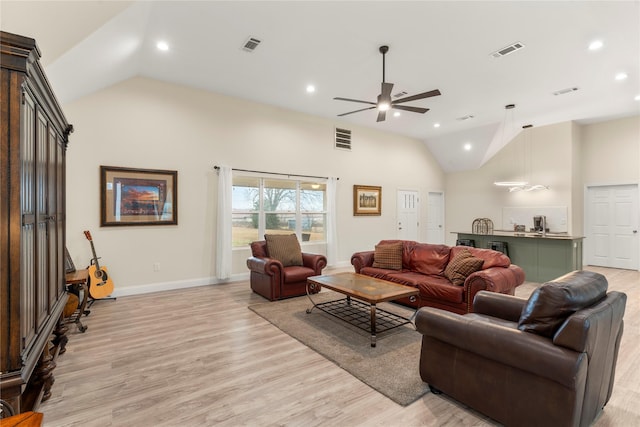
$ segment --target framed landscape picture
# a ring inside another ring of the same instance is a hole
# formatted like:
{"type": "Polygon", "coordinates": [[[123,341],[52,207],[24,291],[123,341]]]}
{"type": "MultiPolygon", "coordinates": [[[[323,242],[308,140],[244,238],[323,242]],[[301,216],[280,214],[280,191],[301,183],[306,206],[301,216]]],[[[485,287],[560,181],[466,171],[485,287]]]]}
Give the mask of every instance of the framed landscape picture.
{"type": "Polygon", "coordinates": [[[177,171],[125,168],[121,167],[101,166],[100,192],[101,196],[101,226],[157,225],[177,225],[177,171]]]}
{"type": "Polygon", "coordinates": [[[372,186],[354,185],[353,193],[354,212],[354,216],[376,215],[381,216],[381,195],[382,189],[378,186],[372,186]]]}

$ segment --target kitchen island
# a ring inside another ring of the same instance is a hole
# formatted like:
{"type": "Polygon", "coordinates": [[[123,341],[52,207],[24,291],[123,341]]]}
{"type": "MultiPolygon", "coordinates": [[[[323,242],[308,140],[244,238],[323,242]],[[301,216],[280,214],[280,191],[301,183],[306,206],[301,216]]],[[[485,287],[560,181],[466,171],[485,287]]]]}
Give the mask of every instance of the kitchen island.
{"type": "Polygon", "coordinates": [[[583,236],[571,236],[566,233],[534,233],[530,232],[518,233],[511,231],[494,231],[493,234],[478,234],[467,232],[453,232],[458,235],[457,239],[473,240],[478,248],[491,248],[490,242],[502,242],[506,243],[509,257],[512,263],[521,267],[525,272],[525,280],[542,283],[556,278],[572,271],[582,269],[583,263],[583,236]]]}

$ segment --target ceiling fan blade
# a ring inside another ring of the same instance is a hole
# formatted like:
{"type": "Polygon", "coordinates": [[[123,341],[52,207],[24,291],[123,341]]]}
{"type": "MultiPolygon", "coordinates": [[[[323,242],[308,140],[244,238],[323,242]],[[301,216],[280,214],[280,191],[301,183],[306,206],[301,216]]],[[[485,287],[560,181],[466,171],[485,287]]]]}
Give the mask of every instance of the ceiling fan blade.
{"type": "Polygon", "coordinates": [[[390,100],[393,87],[393,83],[389,83],[383,82],[381,85],[381,99],[384,100],[390,100]]]}
{"type": "Polygon", "coordinates": [[[363,103],[373,105],[378,105],[374,102],[366,101],[339,97],[335,97],[334,100],[348,101],[352,102],[363,103]]]}
{"type": "Polygon", "coordinates": [[[441,95],[440,91],[437,89],[435,90],[434,90],[418,94],[403,98],[393,101],[392,104],[396,104],[401,103],[422,99],[430,97],[437,96],[441,95]]]}
{"type": "Polygon", "coordinates": [[[386,117],[386,110],[384,111],[380,111],[378,112],[378,116],[376,121],[378,122],[385,121],[386,117]]]}
{"type": "Polygon", "coordinates": [[[413,112],[418,113],[425,113],[430,110],[427,108],[417,107],[407,106],[397,105],[393,105],[392,108],[395,109],[413,112]]]}
{"type": "Polygon", "coordinates": [[[361,109],[345,113],[339,114],[338,113],[338,117],[344,116],[355,113],[363,111],[370,110],[376,108],[375,104],[374,106],[361,109]]]}

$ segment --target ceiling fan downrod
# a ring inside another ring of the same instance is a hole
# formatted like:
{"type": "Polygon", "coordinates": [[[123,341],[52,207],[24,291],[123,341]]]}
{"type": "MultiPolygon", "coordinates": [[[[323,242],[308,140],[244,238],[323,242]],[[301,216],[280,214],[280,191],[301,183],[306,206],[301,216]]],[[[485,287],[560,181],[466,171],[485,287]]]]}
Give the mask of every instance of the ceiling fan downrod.
{"type": "Polygon", "coordinates": [[[383,64],[382,83],[384,83],[386,82],[385,77],[385,68],[386,70],[385,61],[385,56],[389,49],[389,47],[385,45],[381,46],[380,46],[379,50],[380,52],[383,56],[383,64]]]}

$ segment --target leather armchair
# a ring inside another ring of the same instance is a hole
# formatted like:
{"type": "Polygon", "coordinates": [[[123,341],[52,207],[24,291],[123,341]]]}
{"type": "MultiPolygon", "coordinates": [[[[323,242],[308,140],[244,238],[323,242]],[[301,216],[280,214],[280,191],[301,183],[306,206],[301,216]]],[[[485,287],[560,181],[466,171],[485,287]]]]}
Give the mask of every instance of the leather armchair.
{"type": "MultiPolygon", "coordinates": [[[[322,274],[322,270],[327,264],[326,256],[319,254],[302,253],[303,266],[284,266],[280,261],[268,256],[266,241],[257,241],[251,243],[252,256],[247,259],[247,266],[250,271],[250,286],[253,291],[272,301],[306,294],[306,283],[308,277],[322,274]]],[[[317,286],[313,293],[317,292],[321,289],[317,286]]]]}
{"type": "Polygon", "coordinates": [[[603,275],[586,271],[577,271],[545,284],[536,290],[528,300],[497,293],[482,291],[475,296],[473,313],[461,315],[430,307],[421,308],[416,314],[416,328],[423,336],[420,361],[420,375],[435,393],[442,392],[507,426],[587,426],[593,422],[610,398],[613,387],[617,356],[622,334],[626,294],[613,291],[606,294],[607,282],[603,275]]]}

